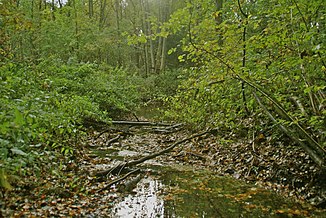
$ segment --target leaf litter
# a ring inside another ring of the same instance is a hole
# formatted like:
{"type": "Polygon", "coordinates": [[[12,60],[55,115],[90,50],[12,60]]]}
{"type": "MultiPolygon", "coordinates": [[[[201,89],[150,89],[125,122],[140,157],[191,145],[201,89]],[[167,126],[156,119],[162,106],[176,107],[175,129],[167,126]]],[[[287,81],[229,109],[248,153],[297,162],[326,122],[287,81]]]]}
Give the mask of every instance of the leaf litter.
{"type": "MultiPolygon", "coordinates": [[[[108,132],[99,136],[100,132],[90,130],[87,141],[74,157],[60,157],[57,161],[44,164],[43,169],[37,176],[32,172],[23,176],[15,185],[15,190],[2,192],[1,211],[3,217],[105,217],[110,216],[113,207],[119,199],[127,194],[118,191],[119,185],[113,185],[110,189],[99,192],[109,182],[118,177],[114,175],[110,175],[105,178],[98,178],[94,176],[95,172],[109,168],[121,162],[140,157],[163,149],[179,139],[184,138],[191,133],[186,131],[164,134],[141,130],[139,135],[135,129],[133,134],[119,138],[119,140],[110,144],[106,143],[120,132],[108,132]]],[[[255,144],[241,140],[235,141],[215,135],[208,135],[204,137],[194,139],[177,148],[172,152],[158,157],[149,161],[151,165],[162,165],[167,166],[175,163],[192,166],[199,169],[205,168],[220,176],[229,176],[263,188],[270,189],[277,192],[283,196],[301,203],[305,208],[301,214],[299,210],[279,209],[278,214],[288,214],[305,216],[314,211],[325,212],[325,201],[326,197],[325,184],[325,177],[311,159],[299,147],[287,146],[270,142],[266,140],[255,144]]],[[[251,192],[240,195],[231,195],[225,196],[237,201],[255,195],[256,190],[251,190],[251,192]]],[[[166,199],[173,199],[168,193],[166,199]]],[[[247,205],[247,209],[257,206],[247,205]]]]}

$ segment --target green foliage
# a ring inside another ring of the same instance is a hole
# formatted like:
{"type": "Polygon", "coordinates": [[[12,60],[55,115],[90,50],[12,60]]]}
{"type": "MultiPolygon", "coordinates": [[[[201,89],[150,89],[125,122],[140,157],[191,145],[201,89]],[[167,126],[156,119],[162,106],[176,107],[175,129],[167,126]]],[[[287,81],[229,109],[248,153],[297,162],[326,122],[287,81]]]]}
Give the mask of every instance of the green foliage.
{"type": "MultiPolygon", "coordinates": [[[[65,95],[69,94],[84,97],[86,96],[90,101],[96,103],[99,107],[100,110],[112,115],[118,111],[127,111],[133,108],[140,99],[140,95],[138,91],[138,85],[135,81],[140,79],[137,75],[129,73],[126,69],[112,67],[104,64],[100,65],[96,64],[77,64],[73,65],[61,64],[62,63],[49,65],[50,63],[46,60],[38,65],[37,70],[50,76],[44,81],[48,89],[65,95]],[[47,65],[47,69],[43,67],[47,65]]],[[[84,110],[83,112],[79,111],[86,116],[95,116],[98,114],[98,110],[84,110]]]]}
{"type": "Polygon", "coordinates": [[[163,99],[173,95],[176,94],[176,91],[178,87],[181,83],[186,77],[186,70],[180,69],[170,69],[172,70],[167,70],[162,72],[159,74],[152,75],[148,77],[144,78],[138,78],[137,84],[138,82],[139,86],[139,92],[141,93],[143,101],[144,100],[163,99]]]}
{"type": "MultiPolygon", "coordinates": [[[[306,2],[300,0],[296,1],[248,2],[241,3],[241,8],[246,15],[241,12],[237,2],[225,2],[221,11],[214,7],[213,1],[205,0],[197,0],[188,3],[186,7],[172,15],[170,22],[165,26],[172,34],[180,31],[188,31],[187,35],[181,40],[183,53],[178,60],[190,62],[193,66],[190,70],[190,79],[182,84],[177,95],[169,100],[172,105],[168,115],[186,121],[196,127],[201,126],[213,126],[228,127],[235,131],[243,126],[244,119],[238,119],[250,116],[257,120],[255,129],[263,128],[268,119],[264,116],[251,93],[256,90],[245,86],[244,93],[247,101],[244,101],[241,84],[239,77],[245,78],[253,83],[258,85],[280,102],[290,116],[303,125],[310,134],[321,143],[325,142],[325,84],[325,34],[323,30],[325,26],[325,3],[321,1],[306,2]],[[216,16],[221,15],[222,20],[218,22],[216,16]],[[245,111],[247,107],[249,114],[245,111]]],[[[277,118],[278,113],[269,100],[265,99],[264,103],[277,118]]]]}
{"type": "Polygon", "coordinates": [[[170,103],[171,110],[167,112],[167,115],[189,123],[194,128],[203,128],[208,126],[213,127],[220,126],[224,128],[231,129],[236,128],[239,123],[238,117],[244,115],[241,103],[241,97],[240,92],[230,92],[230,89],[236,90],[240,83],[234,83],[234,81],[225,77],[219,77],[222,75],[215,75],[215,72],[211,72],[207,69],[202,73],[200,68],[191,68],[189,79],[183,82],[179,87],[177,94],[173,97],[167,98],[170,103]]]}
{"type": "Polygon", "coordinates": [[[138,92],[138,86],[134,82],[136,76],[128,74],[125,70],[102,65],[86,64],[79,65],[75,64],[68,65],[58,61],[51,62],[47,59],[34,66],[28,66],[9,63],[1,65],[0,88],[0,164],[8,170],[18,170],[36,161],[45,150],[54,148],[65,154],[72,154],[79,148],[78,144],[84,135],[82,128],[83,119],[86,117],[98,120],[110,121],[109,114],[114,114],[116,110],[128,110],[133,108],[141,98],[138,92]]]}

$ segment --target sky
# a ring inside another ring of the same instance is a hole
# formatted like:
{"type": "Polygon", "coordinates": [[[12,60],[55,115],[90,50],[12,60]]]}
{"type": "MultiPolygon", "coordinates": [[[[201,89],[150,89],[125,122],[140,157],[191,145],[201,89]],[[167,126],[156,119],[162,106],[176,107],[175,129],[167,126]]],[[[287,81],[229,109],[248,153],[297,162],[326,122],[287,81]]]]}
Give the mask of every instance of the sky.
{"type": "MultiPolygon", "coordinates": [[[[68,0],[61,0],[61,1],[64,5],[68,0]]],[[[52,2],[52,0],[47,0],[47,2],[52,2]]],[[[58,0],[55,0],[56,3],[58,3],[58,0]]]]}

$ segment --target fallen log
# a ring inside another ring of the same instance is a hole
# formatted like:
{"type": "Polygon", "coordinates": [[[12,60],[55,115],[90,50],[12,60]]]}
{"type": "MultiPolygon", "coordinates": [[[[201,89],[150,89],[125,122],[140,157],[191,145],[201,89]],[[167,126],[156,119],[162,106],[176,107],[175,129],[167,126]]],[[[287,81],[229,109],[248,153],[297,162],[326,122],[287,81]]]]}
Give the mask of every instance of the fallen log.
{"type": "Polygon", "coordinates": [[[164,126],[171,127],[176,126],[180,126],[183,124],[173,124],[163,123],[159,123],[144,121],[112,121],[110,122],[114,125],[124,125],[141,126],[164,126]]]}
{"type": "Polygon", "coordinates": [[[176,132],[182,129],[180,127],[184,124],[180,123],[178,124],[173,125],[169,126],[159,127],[154,127],[152,130],[153,133],[161,133],[166,134],[176,132]]]}
{"type": "Polygon", "coordinates": [[[191,136],[176,142],[165,149],[162,150],[153,154],[146,156],[143,157],[139,159],[130,161],[128,162],[124,162],[107,170],[101,171],[96,173],[95,176],[100,177],[106,176],[107,175],[111,173],[120,172],[125,168],[134,166],[138,164],[142,163],[146,161],[154,158],[161,155],[169,152],[178,145],[179,145],[190,140],[204,135],[208,133],[210,133],[214,130],[209,130],[204,132],[192,135],[191,136]]]}

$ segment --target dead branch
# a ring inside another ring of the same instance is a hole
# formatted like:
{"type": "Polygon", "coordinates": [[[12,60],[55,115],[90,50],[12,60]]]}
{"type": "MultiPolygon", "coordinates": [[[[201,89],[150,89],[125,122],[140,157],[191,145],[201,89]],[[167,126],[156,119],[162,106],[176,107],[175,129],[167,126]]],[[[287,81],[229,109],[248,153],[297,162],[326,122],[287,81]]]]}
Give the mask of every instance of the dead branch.
{"type": "Polygon", "coordinates": [[[129,181],[128,181],[124,183],[119,184],[118,187],[118,191],[121,192],[132,192],[132,190],[136,187],[138,183],[143,177],[143,175],[139,174],[138,173],[137,177],[134,178],[129,181]]]}
{"type": "Polygon", "coordinates": [[[113,138],[108,141],[107,141],[106,145],[110,145],[110,144],[119,140],[121,136],[120,134],[118,135],[117,136],[113,138]]]}
{"type": "Polygon", "coordinates": [[[99,139],[101,135],[102,136],[105,133],[111,132],[115,132],[121,136],[129,136],[127,135],[133,136],[134,134],[128,131],[120,129],[110,128],[105,130],[101,132],[100,132],[98,136],[96,136],[95,140],[99,139]]]}
{"type": "Polygon", "coordinates": [[[297,136],[301,134],[287,128],[279,122],[276,119],[269,111],[261,101],[260,99],[254,91],[253,94],[258,103],[264,111],[267,116],[276,124],[277,124],[278,128],[286,134],[293,140],[303,148],[306,152],[312,159],[312,160],[322,168],[324,169],[325,159],[325,151],[324,149],[320,147],[320,153],[319,150],[316,150],[316,147],[309,146],[309,140],[307,144],[306,142],[307,140],[308,139],[304,140],[301,139],[297,136]]]}
{"type": "Polygon", "coordinates": [[[152,159],[156,157],[169,152],[174,148],[179,145],[190,140],[201,136],[211,132],[213,130],[209,130],[204,132],[192,135],[189,137],[176,142],[165,149],[150,155],[142,157],[142,158],[135,160],[127,162],[122,163],[107,170],[101,171],[95,174],[99,177],[105,176],[110,173],[117,171],[121,171],[122,169],[127,167],[131,167],[144,162],[148,160],[152,159]]]}
{"type": "Polygon", "coordinates": [[[136,121],[112,121],[110,122],[114,125],[124,125],[141,126],[170,126],[168,127],[173,126],[175,126],[175,124],[161,123],[150,122],[144,121],[138,121],[140,122],[136,121]]]}
{"type": "Polygon", "coordinates": [[[132,171],[119,178],[112,181],[104,187],[100,189],[97,191],[98,193],[108,189],[113,185],[125,179],[131,175],[139,171],[139,169],[136,169],[132,171]]]}

